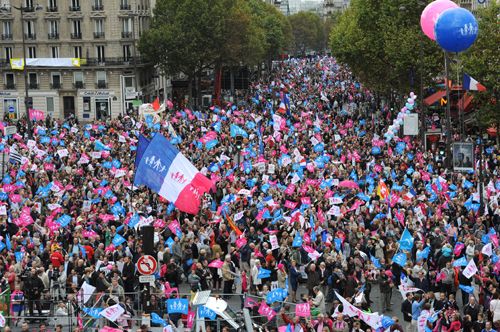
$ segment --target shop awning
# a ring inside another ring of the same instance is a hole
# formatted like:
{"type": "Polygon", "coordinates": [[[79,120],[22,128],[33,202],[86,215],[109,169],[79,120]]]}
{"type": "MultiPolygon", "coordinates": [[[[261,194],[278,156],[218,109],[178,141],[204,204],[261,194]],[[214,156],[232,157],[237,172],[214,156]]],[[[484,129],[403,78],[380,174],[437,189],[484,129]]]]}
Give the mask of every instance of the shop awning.
{"type": "Polygon", "coordinates": [[[438,91],[432,95],[424,99],[424,103],[428,106],[432,105],[438,101],[446,95],[446,91],[445,90],[441,90],[439,91],[438,91]]]}
{"type": "Polygon", "coordinates": [[[473,96],[469,94],[464,94],[462,98],[460,100],[458,104],[458,107],[465,112],[466,112],[470,111],[469,106],[470,106],[473,99],[473,96]]]}

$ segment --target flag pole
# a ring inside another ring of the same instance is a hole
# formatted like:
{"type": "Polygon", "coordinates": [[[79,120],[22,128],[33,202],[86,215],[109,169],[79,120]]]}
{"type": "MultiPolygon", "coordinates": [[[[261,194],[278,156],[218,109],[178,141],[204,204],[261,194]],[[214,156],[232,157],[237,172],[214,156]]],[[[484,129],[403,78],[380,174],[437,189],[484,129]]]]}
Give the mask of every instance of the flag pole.
{"type": "Polygon", "coordinates": [[[452,140],[451,131],[451,108],[450,95],[449,72],[449,57],[448,53],[444,50],[445,66],[446,88],[446,102],[447,100],[446,107],[446,161],[445,166],[450,170],[453,164],[451,158],[452,157],[451,150],[451,138],[452,140]]]}

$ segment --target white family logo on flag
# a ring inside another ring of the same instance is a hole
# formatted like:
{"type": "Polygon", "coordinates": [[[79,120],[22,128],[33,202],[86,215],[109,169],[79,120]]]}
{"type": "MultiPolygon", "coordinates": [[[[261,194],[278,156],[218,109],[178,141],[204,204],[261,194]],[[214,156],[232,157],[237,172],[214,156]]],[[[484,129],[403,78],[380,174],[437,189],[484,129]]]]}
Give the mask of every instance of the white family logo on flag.
{"type": "Polygon", "coordinates": [[[166,171],[166,166],[162,164],[161,159],[156,157],[154,155],[150,157],[145,157],[145,164],[149,166],[155,170],[161,173],[164,173],[162,172],[166,171]]]}

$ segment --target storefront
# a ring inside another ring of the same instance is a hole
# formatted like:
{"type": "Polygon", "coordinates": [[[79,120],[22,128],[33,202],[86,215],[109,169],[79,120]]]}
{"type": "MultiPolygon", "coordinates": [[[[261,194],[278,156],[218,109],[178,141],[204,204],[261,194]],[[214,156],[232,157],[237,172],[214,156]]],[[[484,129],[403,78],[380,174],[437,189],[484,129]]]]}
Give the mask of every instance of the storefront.
{"type": "Polygon", "coordinates": [[[20,118],[19,110],[20,112],[18,93],[16,92],[4,91],[0,91],[0,105],[2,112],[2,120],[6,116],[12,120],[16,120],[20,118]]]}
{"type": "Polygon", "coordinates": [[[120,104],[118,101],[114,91],[110,90],[81,90],[79,93],[82,98],[82,114],[79,114],[79,116],[83,121],[100,120],[104,120],[108,119],[112,117],[116,117],[120,110],[113,110],[117,107],[120,108],[120,104]]]}

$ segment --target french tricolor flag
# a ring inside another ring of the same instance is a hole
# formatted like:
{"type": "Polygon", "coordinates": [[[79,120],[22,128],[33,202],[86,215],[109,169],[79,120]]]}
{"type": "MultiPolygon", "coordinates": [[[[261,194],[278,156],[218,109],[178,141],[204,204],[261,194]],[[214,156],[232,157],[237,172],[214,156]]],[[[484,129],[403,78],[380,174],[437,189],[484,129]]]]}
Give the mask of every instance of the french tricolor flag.
{"type": "Polygon", "coordinates": [[[486,91],[486,87],[473,78],[467,74],[466,75],[464,72],[463,83],[464,90],[481,91],[486,91]]]}
{"type": "Polygon", "coordinates": [[[147,146],[137,166],[134,182],[135,186],[145,185],[164,198],[174,203],[177,208],[184,212],[192,214],[197,214],[199,210],[203,194],[209,191],[212,186],[212,182],[197,170],[195,166],[164,137],[157,133],[147,146]]]}

